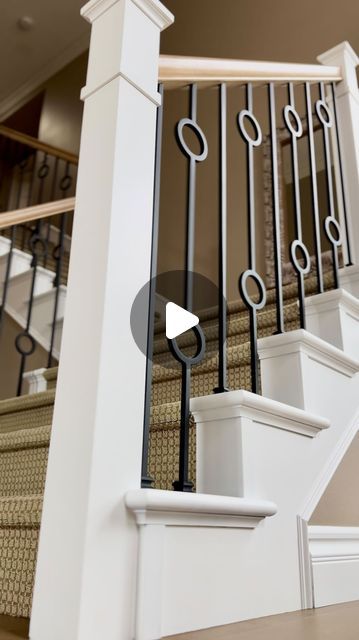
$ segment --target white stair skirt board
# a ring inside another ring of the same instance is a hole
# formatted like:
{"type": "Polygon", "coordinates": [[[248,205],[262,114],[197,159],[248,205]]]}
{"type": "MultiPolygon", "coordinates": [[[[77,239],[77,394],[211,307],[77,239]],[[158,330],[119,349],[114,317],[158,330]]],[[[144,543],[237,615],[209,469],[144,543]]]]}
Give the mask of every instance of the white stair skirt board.
{"type": "MultiPolygon", "coordinates": [[[[169,588],[173,570],[173,559],[168,553],[168,546],[173,542],[171,535],[187,531],[195,537],[211,535],[217,538],[218,552],[223,544],[220,554],[224,562],[226,540],[239,533],[235,530],[246,530],[255,529],[263,519],[274,515],[278,508],[270,501],[252,500],[230,497],[142,489],[131,491],[126,494],[126,505],[134,515],[140,530],[137,588],[136,626],[135,635],[136,640],[157,640],[167,633],[163,607],[163,601],[169,588]]],[[[187,547],[176,546],[176,559],[186,566],[187,547]]],[[[211,572],[211,559],[209,555],[207,570],[211,572]]],[[[175,572],[179,580],[184,579],[175,572]]],[[[191,570],[186,579],[190,580],[191,570]]],[[[235,575],[232,579],[234,588],[235,575]]],[[[196,607],[196,602],[191,603],[196,607]]]]}
{"type": "Polygon", "coordinates": [[[305,301],[307,327],[308,331],[342,350],[348,355],[359,360],[359,299],[349,293],[344,289],[339,289],[328,291],[324,293],[309,297],[305,301]]]}
{"type": "Polygon", "coordinates": [[[359,599],[359,527],[310,526],[308,529],[309,545],[312,566],[314,606],[320,607],[359,599]]]}
{"type": "MultiPolygon", "coordinates": [[[[30,333],[39,344],[48,351],[50,346],[56,290],[53,286],[55,275],[54,271],[38,266],[36,277],[30,333]]],[[[14,249],[12,257],[9,283],[5,308],[7,314],[22,328],[26,328],[29,297],[33,272],[31,265],[32,256],[18,249],[14,249]]],[[[53,353],[54,358],[59,359],[66,298],[66,286],[60,285],[59,293],[53,353]]],[[[10,241],[0,235],[0,300],[2,296],[10,246],[10,241]]],[[[28,387],[31,394],[39,385],[34,383],[34,377],[28,387]]],[[[40,383],[41,389],[44,383],[40,383]]]]}

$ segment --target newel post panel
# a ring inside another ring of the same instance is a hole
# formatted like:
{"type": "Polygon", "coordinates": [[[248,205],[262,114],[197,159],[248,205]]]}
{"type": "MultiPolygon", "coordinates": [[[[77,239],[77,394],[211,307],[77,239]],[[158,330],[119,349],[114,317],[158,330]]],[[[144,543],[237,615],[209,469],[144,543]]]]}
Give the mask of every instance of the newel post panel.
{"type": "Polygon", "coordinates": [[[133,636],[134,611],[136,584],[137,526],[125,509],[124,496],[128,490],[140,488],[145,372],[145,358],[136,346],[130,331],[130,310],[137,292],[149,278],[150,266],[156,113],[159,100],[157,89],[160,31],[172,23],[173,17],[158,0],[91,0],[81,11],[92,26],[87,82],[82,94],[84,109],[73,239],[60,363],[38,556],[30,634],[31,640],[130,640],[133,636]]]}
{"type": "MultiPolygon", "coordinates": [[[[359,211],[358,207],[359,199],[359,92],[356,68],[359,63],[359,58],[350,45],[346,41],[318,56],[318,60],[326,65],[340,66],[342,79],[336,86],[336,100],[343,167],[343,175],[346,197],[348,231],[351,256],[352,263],[359,265],[359,211]]],[[[346,249],[344,245],[344,252],[346,255],[346,249]]]]}

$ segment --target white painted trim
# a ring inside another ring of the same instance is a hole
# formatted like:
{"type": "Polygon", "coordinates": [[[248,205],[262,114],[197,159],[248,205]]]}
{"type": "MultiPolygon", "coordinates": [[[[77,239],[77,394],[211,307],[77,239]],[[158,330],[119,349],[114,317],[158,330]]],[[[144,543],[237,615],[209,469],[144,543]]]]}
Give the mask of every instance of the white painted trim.
{"type": "Polygon", "coordinates": [[[300,584],[302,609],[308,609],[313,608],[313,585],[312,566],[309,548],[308,535],[308,524],[306,520],[297,515],[298,554],[299,558],[300,584]]]}
{"type": "Polygon", "coordinates": [[[255,528],[260,521],[266,517],[273,516],[277,511],[276,505],[269,501],[204,494],[186,493],[158,490],[143,489],[128,491],[125,498],[126,505],[134,514],[138,525],[159,524],[177,526],[249,528],[255,528]]]}
{"type": "Polygon", "coordinates": [[[310,437],[314,437],[324,429],[327,429],[330,425],[329,421],[321,416],[317,416],[292,406],[243,390],[238,390],[225,393],[191,399],[191,408],[195,421],[203,423],[215,420],[219,421],[234,418],[248,418],[258,423],[310,437]]]}
{"type": "Polygon", "coordinates": [[[314,606],[319,607],[359,599],[359,527],[310,526],[308,529],[309,545],[312,563],[314,600],[314,606]]]}
{"type": "Polygon", "coordinates": [[[48,62],[36,73],[31,75],[29,79],[18,87],[4,98],[0,103],[0,120],[6,119],[25,104],[39,92],[46,81],[62,69],[73,60],[83,53],[89,46],[89,37],[88,33],[84,33],[81,37],[72,43],[67,47],[57,56],[48,62]]]}
{"type": "Polygon", "coordinates": [[[263,338],[258,341],[259,356],[261,361],[266,359],[284,355],[293,354],[300,352],[306,355],[311,359],[338,372],[348,377],[353,377],[359,370],[359,362],[347,355],[341,350],[303,329],[297,330],[263,338]]]}
{"type": "Polygon", "coordinates": [[[47,389],[47,381],[44,376],[45,368],[40,368],[35,370],[23,373],[23,380],[25,384],[27,384],[28,389],[27,392],[28,394],[32,394],[48,390],[47,389]]]}
{"type": "MultiPolygon", "coordinates": [[[[130,0],[162,31],[172,24],[174,20],[173,14],[158,0],[130,0]]],[[[82,17],[90,23],[92,23],[115,4],[120,0],[91,0],[83,6],[80,12],[82,17]]]]}
{"type": "Polygon", "coordinates": [[[354,318],[359,320],[359,300],[343,288],[339,288],[312,296],[307,297],[305,301],[306,311],[306,315],[316,314],[318,311],[321,312],[331,311],[337,308],[339,304],[340,304],[345,312],[351,314],[354,318]]]}

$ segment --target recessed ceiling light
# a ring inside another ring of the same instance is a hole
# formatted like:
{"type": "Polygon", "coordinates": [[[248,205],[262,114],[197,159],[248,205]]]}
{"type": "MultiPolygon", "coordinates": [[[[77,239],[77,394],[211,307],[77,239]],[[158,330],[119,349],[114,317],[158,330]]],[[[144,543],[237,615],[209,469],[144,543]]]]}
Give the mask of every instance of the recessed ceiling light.
{"type": "Polygon", "coordinates": [[[32,29],[33,28],[35,23],[34,19],[30,16],[22,16],[22,17],[18,19],[17,24],[18,28],[24,31],[28,31],[32,29]]]}

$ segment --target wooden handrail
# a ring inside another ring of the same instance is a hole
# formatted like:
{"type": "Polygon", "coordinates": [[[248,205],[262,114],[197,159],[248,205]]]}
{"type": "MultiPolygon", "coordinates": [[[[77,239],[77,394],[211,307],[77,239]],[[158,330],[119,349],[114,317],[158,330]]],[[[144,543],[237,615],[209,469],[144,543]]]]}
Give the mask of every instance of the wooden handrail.
{"type": "Polygon", "coordinates": [[[159,67],[159,80],[167,86],[180,87],[193,83],[199,83],[209,85],[224,82],[231,83],[250,82],[290,82],[341,81],[341,67],[312,64],[297,64],[240,60],[161,55],[159,67]]]}
{"type": "Polygon", "coordinates": [[[0,124],[0,135],[23,144],[32,148],[43,152],[75,165],[78,165],[78,156],[42,142],[39,140],[33,137],[0,124]]]}
{"type": "Polygon", "coordinates": [[[73,211],[75,207],[75,197],[72,197],[64,199],[33,206],[0,213],[0,229],[7,228],[16,225],[22,224],[36,220],[47,218],[55,215],[73,211]]]}

